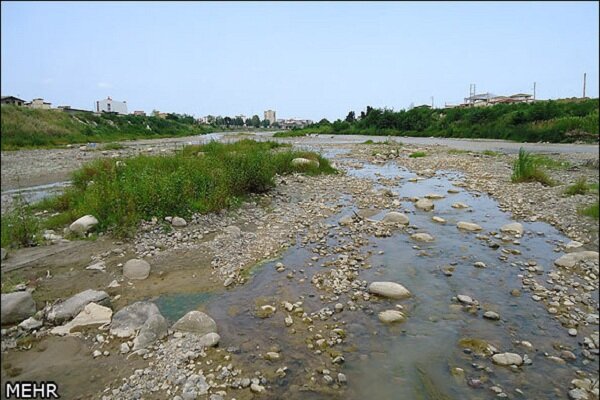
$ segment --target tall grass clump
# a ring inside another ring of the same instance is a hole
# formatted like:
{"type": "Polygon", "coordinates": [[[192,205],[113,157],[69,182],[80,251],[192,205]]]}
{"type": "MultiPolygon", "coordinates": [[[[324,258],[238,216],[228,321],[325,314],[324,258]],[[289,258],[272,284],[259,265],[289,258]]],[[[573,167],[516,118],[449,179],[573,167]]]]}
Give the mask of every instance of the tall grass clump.
{"type": "Polygon", "coordinates": [[[214,142],[199,146],[188,146],[174,155],[152,156],[144,155],[117,161],[113,159],[100,159],[86,165],[73,174],[73,184],[62,196],[51,202],[44,205],[62,213],[54,217],[58,222],[66,220],[63,216],[66,212],[72,217],[91,214],[99,220],[98,230],[111,230],[118,235],[127,235],[133,233],[139,221],[153,217],[180,216],[185,217],[195,212],[203,213],[218,210],[236,205],[248,194],[265,192],[274,186],[274,175],[302,172],[312,175],[335,172],[327,160],[315,153],[290,150],[287,146],[272,142],[257,142],[250,140],[243,140],[230,144],[214,142]],[[291,161],[299,156],[319,162],[304,166],[294,166],[291,161]]]}
{"type": "Polygon", "coordinates": [[[34,214],[32,210],[27,204],[21,196],[17,196],[14,200],[11,210],[3,215],[1,219],[1,247],[25,247],[37,245],[39,240],[37,234],[41,225],[38,219],[34,214]]]}
{"type": "Polygon", "coordinates": [[[525,182],[531,182],[536,181],[542,183],[543,185],[550,186],[554,185],[553,181],[548,176],[539,166],[537,158],[533,155],[522,148],[520,148],[518,157],[513,164],[513,173],[510,180],[514,183],[525,182]]]}

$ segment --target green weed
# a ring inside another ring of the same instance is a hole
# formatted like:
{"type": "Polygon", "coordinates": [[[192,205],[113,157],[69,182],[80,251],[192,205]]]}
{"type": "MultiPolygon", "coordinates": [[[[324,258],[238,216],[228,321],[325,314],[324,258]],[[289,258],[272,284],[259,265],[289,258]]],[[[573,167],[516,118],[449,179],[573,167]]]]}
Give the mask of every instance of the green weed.
{"type": "Polygon", "coordinates": [[[415,158],[426,157],[427,155],[427,153],[426,152],[418,151],[419,152],[414,152],[409,155],[410,158],[415,158]]]}
{"type": "Polygon", "coordinates": [[[521,148],[520,148],[518,157],[513,164],[513,173],[510,180],[514,183],[525,182],[531,182],[536,181],[548,186],[552,186],[555,184],[542,169],[538,165],[538,158],[521,148]]]}

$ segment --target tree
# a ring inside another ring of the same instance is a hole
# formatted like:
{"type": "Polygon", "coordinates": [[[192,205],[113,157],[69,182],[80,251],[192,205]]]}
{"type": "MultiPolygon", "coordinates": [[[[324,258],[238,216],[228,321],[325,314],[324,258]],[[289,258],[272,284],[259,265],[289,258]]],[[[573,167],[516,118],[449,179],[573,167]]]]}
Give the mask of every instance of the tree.
{"type": "Polygon", "coordinates": [[[226,116],[223,120],[224,124],[228,127],[232,124],[232,119],[230,117],[226,116]]]}
{"type": "Polygon", "coordinates": [[[270,121],[266,119],[265,118],[262,122],[262,127],[264,128],[268,128],[270,125],[270,121]]]}
{"type": "Polygon", "coordinates": [[[330,123],[330,121],[325,118],[324,118],[320,120],[318,124],[321,125],[329,125],[330,123]]]}
{"type": "Polygon", "coordinates": [[[351,123],[355,122],[355,115],[354,111],[350,111],[345,119],[346,122],[351,123]]]}
{"type": "Polygon", "coordinates": [[[259,128],[260,126],[260,117],[259,119],[258,115],[253,115],[251,121],[251,125],[256,128],[259,128]]]}
{"type": "Polygon", "coordinates": [[[250,127],[252,125],[252,121],[251,118],[247,118],[245,121],[245,123],[246,127],[250,127]]]}

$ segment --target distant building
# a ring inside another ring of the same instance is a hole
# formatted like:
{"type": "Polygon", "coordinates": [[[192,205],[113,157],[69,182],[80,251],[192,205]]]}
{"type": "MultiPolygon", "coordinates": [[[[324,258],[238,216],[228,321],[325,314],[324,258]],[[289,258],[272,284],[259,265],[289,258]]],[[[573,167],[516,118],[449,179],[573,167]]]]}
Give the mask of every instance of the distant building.
{"type": "Polygon", "coordinates": [[[165,120],[169,113],[161,112],[157,110],[153,110],[152,115],[152,116],[157,117],[165,120]]]}
{"type": "Polygon", "coordinates": [[[37,98],[35,99],[34,99],[30,102],[25,104],[27,107],[35,109],[50,109],[52,104],[48,102],[44,102],[42,98],[37,98]]]}
{"type": "Polygon", "coordinates": [[[127,114],[127,106],[126,101],[121,101],[123,102],[113,100],[109,97],[106,98],[108,99],[96,101],[96,112],[102,112],[122,114],[127,114]]]}
{"type": "Polygon", "coordinates": [[[58,105],[57,110],[71,114],[80,113],[91,113],[93,112],[89,110],[77,109],[73,108],[70,106],[59,106],[58,105]]]}
{"type": "Polygon", "coordinates": [[[1,99],[0,103],[3,104],[9,104],[19,106],[23,106],[25,103],[25,101],[21,99],[14,96],[2,96],[1,99]]]}
{"type": "Polygon", "coordinates": [[[277,121],[276,118],[276,112],[273,110],[267,110],[265,111],[264,112],[264,120],[267,120],[271,123],[269,124],[273,124],[277,121]]]}
{"type": "Polygon", "coordinates": [[[464,99],[464,103],[460,105],[461,107],[482,106],[488,106],[498,104],[523,103],[528,103],[533,101],[533,96],[529,94],[525,94],[521,93],[508,96],[497,96],[490,93],[485,93],[481,94],[476,94],[471,96],[464,99]]]}
{"type": "Polygon", "coordinates": [[[276,120],[280,127],[284,129],[300,128],[300,129],[312,124],[313,122],[312,120],[304,119],[299,119],[292,118],[288,119],[282,119],[276,120]]]}
{"type": "Polygon", "coordinates": [[[146,113],[143,111],[135,111],[134,110],[133,115],[140,116],[146,116],[146,113]]]}

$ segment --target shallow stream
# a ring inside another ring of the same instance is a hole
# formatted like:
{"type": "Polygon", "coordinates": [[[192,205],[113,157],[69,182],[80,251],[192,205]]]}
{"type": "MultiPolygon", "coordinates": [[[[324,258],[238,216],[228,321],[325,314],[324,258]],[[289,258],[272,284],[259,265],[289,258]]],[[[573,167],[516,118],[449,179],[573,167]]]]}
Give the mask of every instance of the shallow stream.
{"type": "MultiPolygon", "coordinates": [[[[554,346],[558,343],[576,352],[578,339],[567,336],[563,327],[526,291],[519,297],[511,296],[511,289],[522,289],[521,276],[532,275],[543,281],[558,255],[555,245],[569,240],[548,224],[522,222],[526,233],[518,240],[504,241],[488,235],[511,221],[510,215],[500,210],[497,203],[484,194],[468,192],[452,183],[461,180],[460,174],[438,170],[434,177],[408,182],[415,174],[392,163],[382,165],[364,164],[364,168],[349,168],[348,173],[358,177],[377,181],[376,189],[388,188],[399,195],[399,208],[410,217],[410,227],[385,238],[368,237],[368,244],[359,250],[371,267],[360,270],[359,280],[400,282],[412,292],[412,299],[397,301],[383,299],[364,303],[354,312],[347,307],[316,326],[310,333],[297,316],[288,328],[282,321],[288,313],[280,305],[282,301],[303,302],[302,307],[309,314],[338,303],[347,304],[350,291],[331,301],[331,294],[316,288],[311,282],[312,275],[324,270],[323,261],[337,259],[340,254],[330,251],[328,257],[314,261],[314,243],[303,246],[302,238],[279,258],[255,267],[248,283],[217,295],[189,294],[157,298],[156,303],[169,321],[174,321],[190,310],[203,309],[217,321],[222,347],[233,347],[250,370],[274,370],[285,365],[289,369],[285,378],[272,378],[268,393],[276,398],[413,399],[485,399],[497,396],[490,387],[497,386],[511,398],[544,399],[565,398],[567,388],[577,369],[593,368],[577,361],[563,365],[549,359],[543,354],[559,355],[554,346]],[[492,364],[490,356],[479,356],[458,344],[464,338],[484,340],[500,351],[527,354],[533,364],[513,369],[492,364]],[[346,335],[343,343],[320,353],[307,347],[308,337],[320,332],[325,338],[334,326],[342,326],[346,335]],[[394,307],[401,304],[408,318],[402,324],[386,325],[379,321],[377,313],[394,307]],[[417,210],[409,199],[430,193],[443,194],[446,198],[434,200],[435,208],[431,213],[417,210]],[[338,388],[328,386],[317,371],[323,368],[346,374],[348,383],[338,388]],[[481,309],[473,314],[452,299],[459,294],[468,295],[480,303],[481,309]],[[257,318],[255,311],[260,301],[277,306],[277,312],[270,318],[257,318]],[[457,221],[475,222],[484,228],[480,234],[460,231],[456,226],[457,221]],[[282,359],[273,363],[256,355],[274,348],[281,350],[282,359]],[[436,239],[429,243],[417,242],[409,237],[413,232],[427,232],[436,239]],[[481,315],[488,310],[495,311],[502,317],[499,321],[486,320],[481,315]],[[341,366],[332,364],[333,352],[339,352],[346,360],[341,366]],[[282,273],[276,272],[274,265],[280,261],[288,268],[282,273]],[[450,207],[455,202],[467,203],[468,209],[457,209],[450,207]],[[433,215],[445,218],[445,225],[431,221],[433,215]],[[532,349],[519,345],[517,340],[533,343],[532,349]],[[443,270],[454,266],[453,275],[447,276],[443,270]],[[485,268],[473,267],[478,260],[486,264],[485,268]],[[527,266],[527,261],[536,261],[536,267],[527,266]],[[458,193],[449,193],[447,189],[457,189],[458,193]],[[294,272],[291,280],[286,274],[294,272]]],[[[338,226],[337,220],[355,209],[350,197],[341,212],[327,221],[329,232],[326,240],[330,250],[349,243],[348,229],[338,226]]],[[[380,219],[386,212],[380,212],[369,218],[380,219]]]]}

